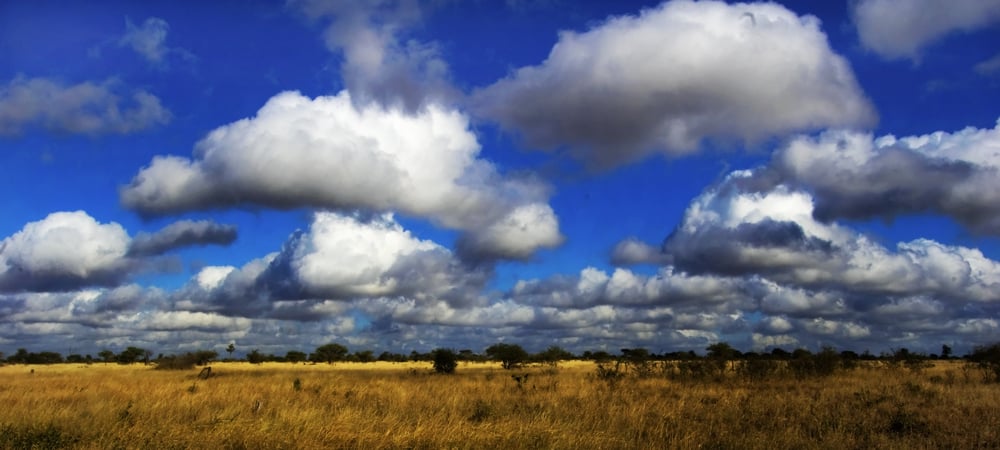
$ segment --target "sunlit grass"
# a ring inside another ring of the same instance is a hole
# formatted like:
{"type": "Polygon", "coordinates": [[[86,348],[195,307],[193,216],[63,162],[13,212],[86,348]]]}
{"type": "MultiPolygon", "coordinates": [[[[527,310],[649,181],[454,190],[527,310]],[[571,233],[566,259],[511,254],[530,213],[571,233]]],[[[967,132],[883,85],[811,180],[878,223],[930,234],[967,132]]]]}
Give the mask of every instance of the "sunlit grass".
{"type": "Polygon", "coordinates": [[[455,375],[432,375],[429,363],[375,363],[359,364],[213,363],[213,378],[198,379],[198,371],[158,371],[146,366],[92,365],[0,366],[0,447],[44,446],[90,448],[635,448],[995,448],[1000,446],[1000,386],[983,383],[956,362],[942,362],[919,374],[900,369],[860,369],[828,378],[803,380],[676,382],[664,378],[626,379],[613,383],[596,378],[593,362],[572,362],[507,371],[494,364],[461,363],[455,375]],[[511,374],[530,374],[519,384],[511,374]]]}

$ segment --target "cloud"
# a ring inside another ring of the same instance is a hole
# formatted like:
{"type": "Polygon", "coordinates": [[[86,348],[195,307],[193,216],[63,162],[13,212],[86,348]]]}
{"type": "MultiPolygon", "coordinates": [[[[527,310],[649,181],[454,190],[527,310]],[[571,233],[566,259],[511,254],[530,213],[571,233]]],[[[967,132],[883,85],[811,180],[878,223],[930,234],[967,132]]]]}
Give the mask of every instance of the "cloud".
{"type": "Polygon", "coordinates": [[[0,135],[16,135],[32,125],[37,125],[50,131],[65,133],[94,135],[109,134],[127,134],[168,123],[171,119],[171,113],[162,106],[158,98],[142,89],[124,93],[120,83],[113,79],[98,83],[87,81],[69,87],[58,81],[44,78],[29,78],[19,75],[0,88],[0,135]],[[128,100],[123,100],[122,96],[127,96],[128,100]]]}
{"type": "Polygon", "coordinates": [[[902,215],[931,212],[949,216],[975,234],[1000,236],[1000,195],[994,187],[1000,185],[1000,121],[997,126],[991,129],[968,128],[952,133],[940,131],[925,135],[897,138],[891,135],[875,138],[870,134],[848,131],[828,131],[816,137],[798,137],[777,152],[767,170],[759,172],[754,181],[765,189],[776,183],[782,183],[811,191],[816,199],[815,216],[824,221],[839,219],[893,218],[902,215]]]}
{"type": "Polygon", "coordinates": [[[875,122],[875,110],[862,93],[846,60],[832,51],[816,17],[800,17],[776,4],[728,4],[710,1],[672,1],[634,16],[614,17],[584,33],[563,32],[543,64],[518,69],[508,77],[473,94],[473,110],[522,135],[529,146],[546,149],[566,146],[593,167],[605,168],[633,161],[655,152],[676,156],[696,152],[706,140],[757,142],[792,132],[835,126],[867,126],[875,122]]]}
{"type": "Polygon", "coordinates": [[[859,0],[852,3],[851,13],[861,42],[865,47],[887,59],[919,59],[920,51],[928,45],[954,32],[969,32],[990,26],[1000,21],[1000,0],[915,0],[903,2],[891,0],[859,0]]]}
{"type": "Polygon", "coordinates": [[[979,74],[983,76],[992,76],[1000,74],[1000,52],[992,57],[978,63],[974,66],[974,70],[979,74]]]}
{"type": "Polygon", "coordinates": [[[130,237],[118,223],[101,224],[82,211],[52,213],[42,220],[26,224],[20,231],[4,239],[0,245],[0,293],[24,290],[35,291],[62,291],[90,285],[112,286],[120,283],[129,272],[131,264],[126,258],[130,237]]]}
{"type": "Polygon", "coordinates": [[[468,127],[468,119],[459,112],[431,105],[414,115],[372,104],[357,109],[346,91],[337,95],[310,99],[295,92],[284,92],[270,99],[254,117],[217,128],[196,145],[194,160],[173,156],[157,157],[119,192],[123,205],[147,216],[178,213],[184,211],[255,205],[283,209],[306,207],[342,210],[397,211],[407,215],[428,218],[440,226],[464,231],[467,253],[481,259],[502,257],[525,258],[538,248],[554,247],[563,241],[555,214],[547,204],[548,188],[537,179],[503,177],[491,163],[478,158],[479,145],[468,127]]]}
{"type": "Polygon", "coordinates": [[[125,229],[117,223],[101,223],[83,211],[51,213],[44,219],[26,224],[20,231],[0,241],[0,293],[23,292],[67,292],[95,286],[112,287],[119,286],[137,273],[169,271],[177,265],[176,260],[159,257],[166,252],[186,245],[224,244],[235,238],[235,229],[207,222],[184,221],[169,225],[155,234],[139,234],[135,240],[131,239],[125,229]]]}
{"type": "Polygon", "coordinates": [[[448,250],[433,242],[415,238],[388,214],[365,218],[360,216],[321,211],[314,214],[309,230],[293,233],[279,252],[251,262],[239,269],[232,267],[206,267],[175,297],[182,308],[226,312],[250,317],[293,316],[303,320],[341,313],[342,309],[317,309],[311,304],[331,300],[346,302],[382,298],[404,298],[422,305],[439,302],[456,306],[466,306],[484,303],[481,292],[492,274],[487,269],[467,267],[448,250]],[[296,305],[302,299],[310,302],[296,305]]]}
{"type": "Polygon", "coordinates": [[[612,250],[611,259],[612,264],[617,265],[633,265],[644,264],[663,265],[669,263],[668,260],[659,248],[650,245],[634,237],[631,237],[619,242],[612,250]]]}
{"type": "Polygon", "coordinates": [[[407,30],[416,26],[422,21],[424,10],[420,2],[413,0],[367,0],[359,1],[293,0],[288,3],[312,19],[330,21],[323,35],[328,49],[343,56],[341,75],[348,90],[352,92],[360,105],[375,101],[386,106],[400,106],[409,111],[416,111],[426,105],[457,98],[457,91],[449,84],[449,69],[447,63],[442,59],[438,45],[405,38],[407,30]]]}
{"type": "Polygon", "coordinates": [[[165,20],[155,17],[151,17],[146,19],[140,27],[135,26],[130,19],[126,18],[126,32],[119,40],[119,46],[130,48],[151,63],[156,64],[161,64],[169,51],[165,44],[166,39],[169,29],[169,25],[165,20]]]}
{"type": "Polygon", "coordinates": [[[236,226],[219,224],[208,220],[198,221],[182,220],[171,224],[154,233],[140,233],[135,236],[128,249],[128,254],[134,256],[147,256],[160,255],[175,249],[196,245],[221,245],[226,246],[234,242],[237,237],[236,226]]]}
{"type": "Polygon", "coordinates": [[[736,276],[760,275],[783,285],[826,291],[835,291],[865,298],[905,297],[921,295],[952,302],[1000,302],[1000,264],[985,257],[979,249],[945,245],[926,239],[900,243],[893,249],[886,248],[861,234],[838,225],[821,223],[813,218],[813,200],[809,194],[780,185],[768,192],[745,192],[738,188],[741,180],[752,178],[752,172],[736,172],[721,185],[706,191],[688,207],[683,221],[666,240],[663,247],[665,253],[680,270],[736,276]]]}

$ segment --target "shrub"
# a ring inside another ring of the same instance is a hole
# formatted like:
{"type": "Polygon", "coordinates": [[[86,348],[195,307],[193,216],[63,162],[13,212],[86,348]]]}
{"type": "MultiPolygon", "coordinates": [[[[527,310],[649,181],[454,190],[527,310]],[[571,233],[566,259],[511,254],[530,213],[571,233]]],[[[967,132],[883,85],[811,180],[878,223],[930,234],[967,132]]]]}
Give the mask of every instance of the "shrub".
{"type": "Polygon", "coordinates": [[[432,351],[431,353],[433,360],[433,368],[436,373],[447,374],[454,373],[458,363],[458,355],[451,349],[439,348],[432,351]]]}
{"type": "Polygon", "coordinates": [[[1000,382],[1000,343],[995,343],[988,346],[980,346],[975,348],[972,353],[967,356],[969,363],[972,367],[978,368],[982,373],[985,381],[990,382],[1000,382]]]}

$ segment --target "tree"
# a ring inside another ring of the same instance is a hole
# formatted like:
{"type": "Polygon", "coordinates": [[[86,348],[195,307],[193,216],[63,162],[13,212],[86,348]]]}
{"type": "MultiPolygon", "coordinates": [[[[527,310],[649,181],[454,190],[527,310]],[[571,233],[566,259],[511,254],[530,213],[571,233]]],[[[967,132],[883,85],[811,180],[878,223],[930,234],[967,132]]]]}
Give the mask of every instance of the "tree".
{"type": "Polygon", "coordinates": [[[950,358],[952,354],[952,348],[945,344],[943,345],[942,346],[941,355],[941,359],[950,359],[950,358]]]}
{"type": "Polygon", "coordinates": [[[285,358],[287,362],[296,363],[306,361],[307,357],[306,353],[300,351],[296,351],[292,350],[287,352],[285,358]]]}
{"type": "Polygon", "coordinates": [[[232,355],[235,350],[235,344],[233,343],[231,343],[227,346],[226,351],[229,355],[229,359],[232,359],[232,355]]]}
{"type": "Polygon", "coordinates": [[[249,353],[247,355],[247,361],[252,364],[260,364],[264,362],[265,356],[258,351],[258,349],[254,349],[249,353]]]}
{"type": "Polygon", "coordinates": [[[520,346],[516,344],[497,343],[485,349],[485,354],[492,360],[500,361],[503,368],[509,370],[520,366],[529,356],[527,352],[520,346]]]}
{"type": "Polygon", "coordinates": [[[146,350],[133,346],[131,346],[124,350],[120,353],[117,358],[120,364],[132,364],[136,362],[142,358],[146,356],[146,350]]]}
{"type": "Polygon", "coordinates": [[[373,350],[366,350],[364,351],[359,351],[354,354],[356,360],[363,363],[372,362],[376,360],[373,350]]]}
{"type": "Polygon", "coordinates": [[[537,354],[536,358],[541,361],[553,364],[559,361],[571,360],[575,358],[575,355],[564,349],[558,346],[551,346],[544,351],[537,354]]]}
{"type": "Polygon", "coordinates": [[[113,361],[114,361],[116,355],[113,351],[106,349],[104,349],[98,353],[98,356],[106,363],[113,361]]]}
{"type": "Polygon", "coordinates": [[[343,360],[348,353],[347,347],[336,343],[330,343],[318,347],[309,357],[310,361],[331,363],[343,360]]]}
{"type": "Polygon", "coordinates": [[[432,351],[433,365],[435,372],[443,374],[449,374],[454,373],[458,363],[458,356],[452,349],[439,348],[432,351]]]}

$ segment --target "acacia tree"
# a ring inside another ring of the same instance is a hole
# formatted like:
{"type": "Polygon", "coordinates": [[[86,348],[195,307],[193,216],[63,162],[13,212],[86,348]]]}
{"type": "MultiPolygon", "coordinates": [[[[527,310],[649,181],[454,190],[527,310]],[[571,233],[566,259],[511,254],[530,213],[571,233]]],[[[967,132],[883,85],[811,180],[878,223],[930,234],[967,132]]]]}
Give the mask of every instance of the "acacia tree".
{"type": "Polygon", "coordinates": [[[348,348],[340,344],[334,343],[330,343],[319,347],[309,356],[309,360],[315,362],[322,362],[331,363],[343,360],[348,353],[348,348]]]}
{"type": "Polygon", "coordinates": [[[499,343],[491,346],[485,350],[485,354],[491,359],[500,361],[503,368],[509,370],[517,367],[527,360],[529,356],[527,352],[520,346],[516,344],[499,343]]]}
{"type": "Polygon", "coordinates": [[[232,355],[235,350],[235,344],[231,342],[226,349],[227,354],[228,352],[229,358],[230,359],[232,359],[232,355]]]}

